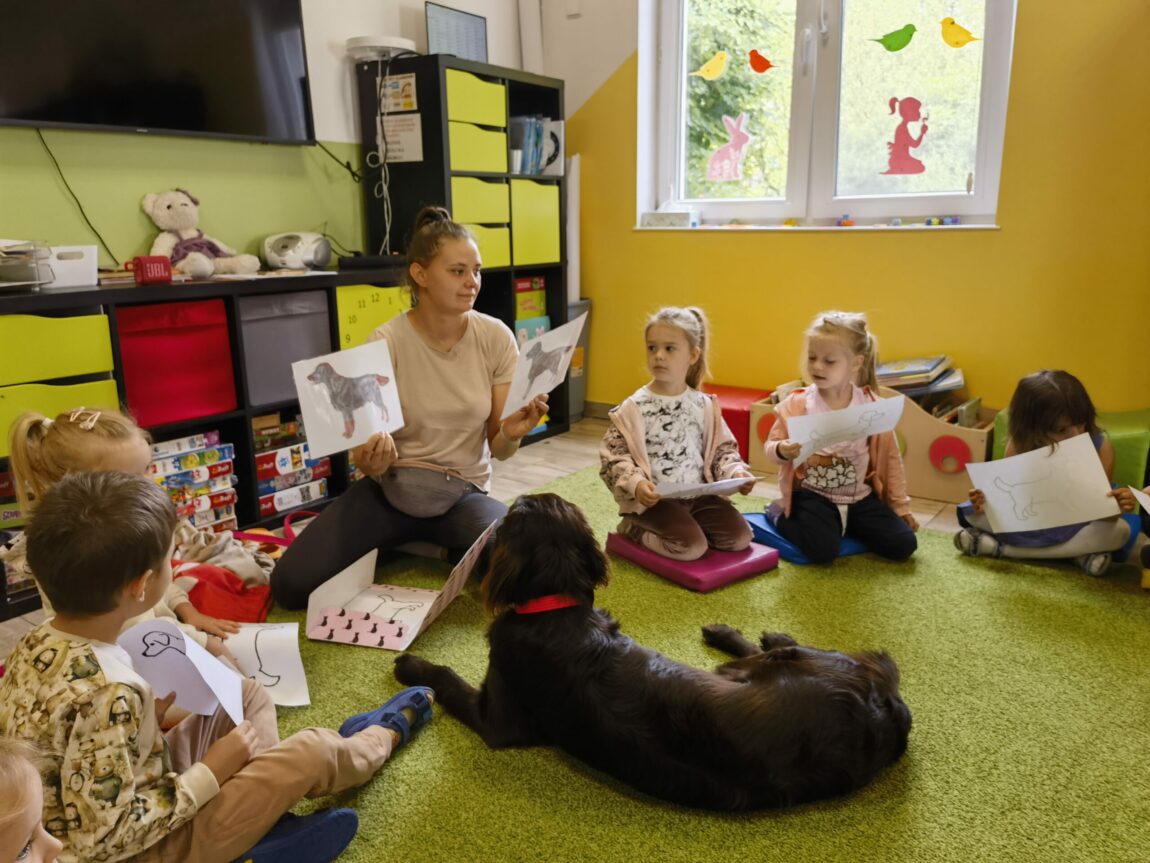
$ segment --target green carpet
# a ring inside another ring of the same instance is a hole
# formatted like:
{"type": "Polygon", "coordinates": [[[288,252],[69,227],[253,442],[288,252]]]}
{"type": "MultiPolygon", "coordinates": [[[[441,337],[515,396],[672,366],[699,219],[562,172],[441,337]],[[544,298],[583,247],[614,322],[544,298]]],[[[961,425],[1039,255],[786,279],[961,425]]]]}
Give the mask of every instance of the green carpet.
{"type": "MultiPolygon", "coordinates": [[[[1098,581],[1069,569],[961,558],[946,535],[924,531],[913,563],[893,566],[867,554],[844,559],[825,569],[781,564],[777,570],[704,596],[695,594],[613,558],[613,580],[597,597],[635,639],[685,663],[711,668],[724,657],[701,642],[699,628],[714,621],[734,625],[752,637],[765,628],[790,633],[801,642],[838,649],[887,648],[902,668],[902,693],[915,718],[907,753],[900,762],[859,793],[844,799],[780,812],[727,816],[689,811],[641,796],[548,749],[489,751],[477,737],[442,712],[364,788],[338,801],[359,810],[361,830],[341,861],[496,861],[897,861],[1144,861],[1150,858],[1150,596],[1139,589],[1133,568],[1098,581]]],[[[396,690],[391,653],[305,641],[302,650],[314,705],[280,712],[284,735],[308,725],[337,726],[348,715],[375,705],[396,690]]],[[[451,666],[476,683],[486,667],[485,618],[474,584],[416,641],[412,652],[451,666]]],[[[617,521],[614,507],[594,468],[545,486],[583,507],[601,540],[617,521]]],[[[409,557],[384,567],[388,579],[437,588],[447,568],[409,557]]],[[[275,612],[272,620],[301,620],[303,615],[275,612]]],[[[749,511],[763,502],[740,498],[749,511]]]]}

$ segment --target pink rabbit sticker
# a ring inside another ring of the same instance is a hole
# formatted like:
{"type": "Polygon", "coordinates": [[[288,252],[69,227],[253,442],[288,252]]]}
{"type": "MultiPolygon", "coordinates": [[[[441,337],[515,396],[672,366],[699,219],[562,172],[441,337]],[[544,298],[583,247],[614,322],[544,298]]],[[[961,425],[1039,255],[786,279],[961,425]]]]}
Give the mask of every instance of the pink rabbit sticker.
{"type": "Polygon", "coordinates": [[[746,121],[746,115],[744,111],[734,119],[724,115],[722,119],[730,137],[729,141],[721,146],[710,156],[707,173],[707,179],[713,181],[737,181],[742,179],[742,165],[745,155],[746,148],[753,137],[743,128],[746,121]]]}

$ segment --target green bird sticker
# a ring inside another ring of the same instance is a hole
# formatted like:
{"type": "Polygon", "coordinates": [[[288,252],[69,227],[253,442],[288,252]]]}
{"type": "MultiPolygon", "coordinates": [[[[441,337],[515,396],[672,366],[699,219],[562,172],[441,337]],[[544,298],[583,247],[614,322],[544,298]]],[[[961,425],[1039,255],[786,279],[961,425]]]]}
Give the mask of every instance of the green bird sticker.
{"type": "Polygon", "coordinates": [[[913,36],[916,31],[916,27],[912,24],[908,24],[900,29],[886,34],[882,38],[868,40],[877,42],[883,46],[888,52],[896,52],[901,50],[909,44],[913,36]]]}

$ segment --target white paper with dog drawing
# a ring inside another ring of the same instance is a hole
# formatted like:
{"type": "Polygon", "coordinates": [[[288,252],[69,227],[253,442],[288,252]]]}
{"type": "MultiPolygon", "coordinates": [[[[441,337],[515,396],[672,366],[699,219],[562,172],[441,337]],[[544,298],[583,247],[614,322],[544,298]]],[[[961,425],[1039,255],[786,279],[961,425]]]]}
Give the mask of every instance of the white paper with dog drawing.
{"type": "Polygon", "coordinates": [[[521,347],[514,375],[500,420],[504,419],[531,402],[535,396],[550,392],[564,380],[587,317],[586,311],[576,319],[553,330],[541,334],[525,342],[521,347]]]}
{"type": "Polygon", "coordinates": [[[152,686],[156,698],[162,698],[172,691],[176,693],[175,706],[200,715],[210,715],[221,705],[236,725],[243,721],[243,704],[241,680],[238,674],[188,637],[170,620],[153,619],[135,625],[121,633],[117,642],[131,657],[133,669],[152,686]]]}
{"type": "Polygon", "coordinates": [[[317,458],[346,450],[364,443],[376,432],[393,432],[403,427],[404,421],[387,340],[380,339],[355,348],[292,363],[292,370],[312,458],[317,458]]]}
{"type": "Polygon", "coordinates": [[[901,417],[905,401],[905,395],[891,398],[880,398],[875,401],[827,412],[792,416],[787,419],[788,438],[803,445],[795,461],[796,465],[802,463],[814,453],[829,446],[893,430],[901,417]]]}
{"type": "Polygon", "coordinates": [[[484,546],[497,526],[494,521],[474,543],[455,567],[441,590],[433,590],[384,584],[373,584],[377,551],[373,550],[313,591],[309,597],[306,622],[308,639],[401,651],[407,649],[459,593],[467,581],[484,546]]]}
{"type": "Polygon", "coordinates": [[[276,706],[303,706],[311,703],[306,676],[300,653],[298,638],[299,623],[240,623],[240,631],[228,636],[226,645],[235,658],[240,672],[262,684],[276,706]]]}
{"type": "Polygon", "coordinates": [[[1088,434],[1084,433],[1056,445],[995,461],[970,463],[966,467],[973,486],[986,495],[985,511],[994,532],[1042,529],[1091,521],[1120,514],[1120,508],[1116,500],[1108,496],[1111,487],[1095,447],[1088,434]]]}

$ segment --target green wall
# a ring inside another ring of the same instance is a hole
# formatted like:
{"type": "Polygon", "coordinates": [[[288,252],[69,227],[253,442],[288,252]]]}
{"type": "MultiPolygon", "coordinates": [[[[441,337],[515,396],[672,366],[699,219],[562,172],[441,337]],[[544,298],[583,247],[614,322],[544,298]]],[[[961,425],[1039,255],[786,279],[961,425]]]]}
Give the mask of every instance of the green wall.
{"type": "MultiPolygon", "coordinates": [[[[242,252],[258,254],[264,236],[283,231],[325,231],[350,249],[364,250],[361,190],[346,171],[318,147],[278,145],[204,139],[46,129],[43,134],[73,191],[119,261],[148,252],[158,231],[139,207],[145,194],[184,187],[200,200],[200,229],[242,252]]],[[[42,240],[54,245],[98,245],[33,129],[0,127],[0,238],[42,240]]],[[[359,164],[359,146],[324,142],[341,159],[359,164]]],[[[100,249],[100,266],[112,266],[108,253],[100,249]]]]}

